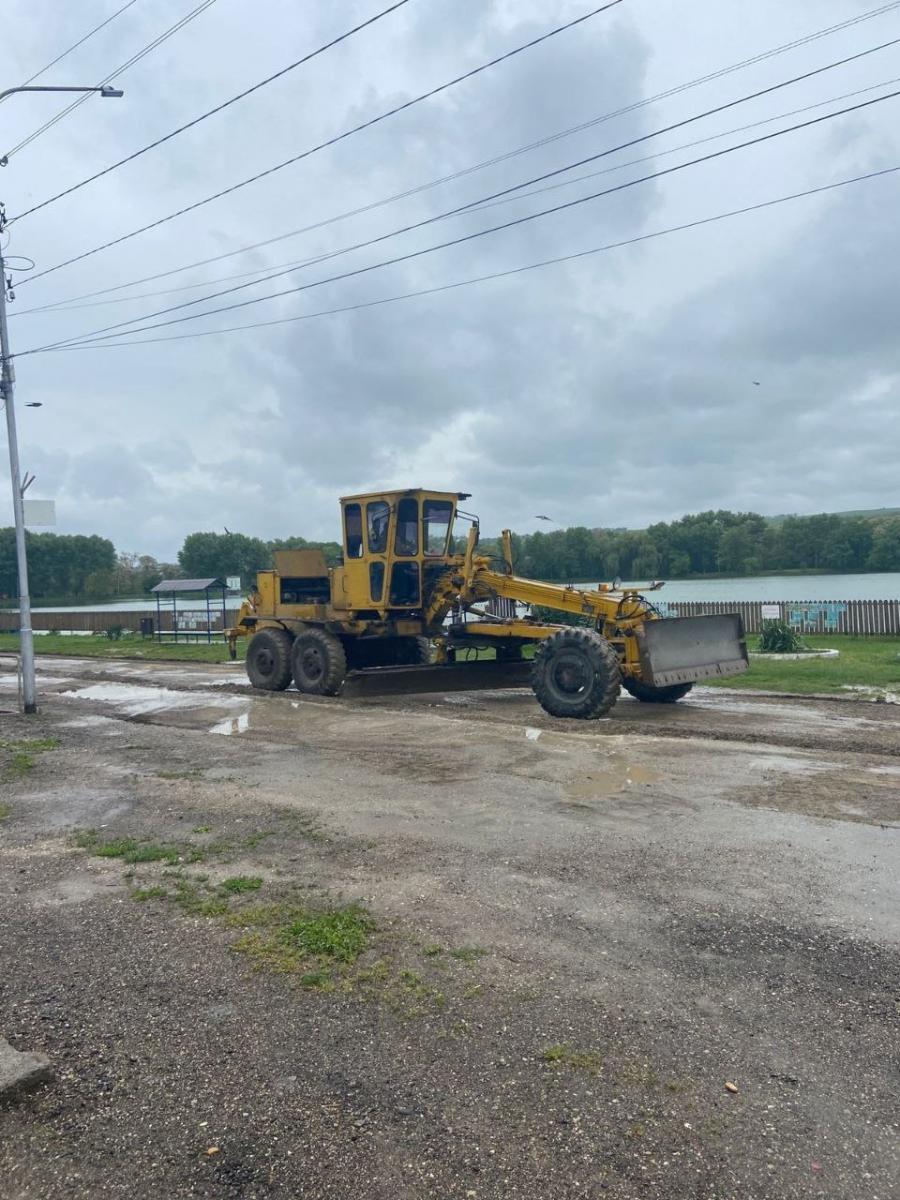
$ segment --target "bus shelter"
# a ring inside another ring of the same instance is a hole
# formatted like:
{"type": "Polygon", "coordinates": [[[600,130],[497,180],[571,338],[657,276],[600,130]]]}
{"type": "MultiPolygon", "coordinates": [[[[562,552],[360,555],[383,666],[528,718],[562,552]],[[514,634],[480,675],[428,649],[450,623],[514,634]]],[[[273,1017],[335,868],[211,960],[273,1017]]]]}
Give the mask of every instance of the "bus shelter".
{"type": "Polygon", "coordinates": [[[159,642],[204,641],[210,643],[227,628],[226,599],[227,585],[222,579],[186,579],[164,580],[151,589],[151,593],[155,594],[157,607],[156,638],[159,642]],[[163,630],[163,615],[171,614],[172,629],[163,630]],[[213,628],[221,613],[221,629],[213,628]]]}

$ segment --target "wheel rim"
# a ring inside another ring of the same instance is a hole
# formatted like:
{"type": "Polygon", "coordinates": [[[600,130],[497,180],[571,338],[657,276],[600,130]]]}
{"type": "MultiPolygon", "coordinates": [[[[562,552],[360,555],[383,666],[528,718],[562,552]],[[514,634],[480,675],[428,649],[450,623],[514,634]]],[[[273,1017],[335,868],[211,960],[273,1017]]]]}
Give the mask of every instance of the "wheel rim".
{"type": "Polygon", "coordinates": [[[322,676],[324,672],[324,663],[320,650],[316,647],[306,647],[302,652],[300,665],[303,676],[311,682],[317,682],[322,676]]]}
{"type": "Polygon", "coordinates": [[[267,648],[264,647],[257,650],[256,657],[256,665],[257,669],[262,676],[268,676],[274,673],[275,665],[275,661],[272,652],[267,648]]]}
{"type": "Polygon", "coordinates": [[[592,674],[582,655],[571,653],[564,653],[557,656],[552,666],[551,681],[554,688],[562,695],[573,698],[582,694],[589,688],[592,674]]]}

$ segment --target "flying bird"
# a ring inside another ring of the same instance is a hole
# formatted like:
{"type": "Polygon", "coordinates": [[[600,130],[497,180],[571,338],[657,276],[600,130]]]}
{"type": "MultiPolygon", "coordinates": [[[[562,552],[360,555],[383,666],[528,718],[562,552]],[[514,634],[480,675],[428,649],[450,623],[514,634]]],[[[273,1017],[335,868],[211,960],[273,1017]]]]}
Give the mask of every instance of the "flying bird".
{"type": "Polygon", "coordinates": [[[542,514],[537,514],[534,518],[540,520],[549,522],[554,523],[550,517],[542,514]]]}
{"type": "Polygon", "coordinates": [[[754,386],[760,386],[760,381],[752,380],[754,381],[751,381],[754,386]]]}

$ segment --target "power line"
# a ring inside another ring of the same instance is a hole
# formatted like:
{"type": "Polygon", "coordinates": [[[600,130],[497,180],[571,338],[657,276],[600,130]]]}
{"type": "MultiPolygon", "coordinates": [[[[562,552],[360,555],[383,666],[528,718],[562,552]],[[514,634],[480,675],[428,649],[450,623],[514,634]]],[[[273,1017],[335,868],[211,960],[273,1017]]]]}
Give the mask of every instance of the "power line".
{"type": "MultiPolygon", "coordinates": [[[[479,202],[472,207],[471,211],[478,212],[520,199],[524,199],[566,187],[666,156],[701,145],[811,111],[848,99],[900,83],[900,76],[792,110],[685,143],[613,166],[528,191],[494,200],[479,202]]],[[[120,300],[106,303],[124,302],[120,300]]]]}
{"type": "MultiPolygon", "coordinates": [[[[481,200],[472,203],[469,211],[478,212],[522,199],[567,187],[680,152],[701,145],[795,116],[900,83],[900,76],[775,115],[685,143],[593,172],[495,200],[481,200]]],[[[83,303],[75,302],[93,295],[101,295],[126,287],[112,288],[63,301],[36,306],[13,313],[9,317],[19,317],[47,312],[52,314],[96,307],[123,304],[142,299],[158,297],[212,286],[222,282],[265,275],[274,270],[271,264],[252,270],[145,293],[83,303]]],[[[315,257],[275,265],[275,271],[285,268],[293,270],[317,263],[345,251],[323,252],[315,257]]]]}
{"type": "Polygon", "coordinates": [[[623,0],[609,0],[605,4],[446,82],[292,157],[243,180],[128,233],[66,260],[29,277],[25,282],[33,281],[160,226],[174,219],[243,188],[344,139],[373,126],[497,65],[619,4],[623,0]]]}
{"type": "MultiPolygon", "coordinates": [[[[137,2],[137,0],[130,0],[95,27],[51,61],[23,82],[19,87],[25,87],[41,76],[100,31],[137,2]]],[[[0,103],[9,98],[8,96],[0,98],[0,103]]]]}
{"type": "MultiPolygon", "coordinates": [[[[115,349],[206,337],[269,327],[362,310],[378,306],[440,293],[476,284],[508,277],[549,266],[568,262],[662,237],[674,233],[690,230],[792,201],[820,194],[856,183],[882,177],[900,171],[900,164],[891,167],[793,193],[604,245],[504,270],[415,291],[295,316],[217,329],[128,341],[105,342],[100,339],[94,342],[46,348],[46,352],[56,352],[115,349]]],[[[28,353],[41,353],[37,350],[28,353]]]]}
{"type": "MultiPolygon", "coordinates": [[[[100,87],[112,81],[178,32],[213,4],[216,0],[203,0],[196,7],[104,78],[96,85],[100,87]]],[[[8,159],[25,147],[68,115],[90,98],[90,94],[85,94],[74,101],[8,151],[3,157],[8,159]]]]}
{"type": "Polygon", "coordinates": [[[372,246],[456,215],[473,212],[492,201],[514,198],[513,193],[629,148],[797,83],[900,42],[899,38],[890,42],[831,63],[721,104],[581,159],[467,203],[376,236],[323,254],[302,264],[293,263],[270,272],[260,278],[239,284],[104,327],[94,333],[102,334],[244,290],[291,273],[299,268],[372,246]]]}
{"type": "Polygon", "coordinates": [[[374,270],[412,260],[437,251],[462,245],[485,236],[528,223],[539,218],[571,209],[581,205],[728,155],[740,150],[764,143],[802,129],[806,129],[852,112],[856,112],[900,95],[900,90],[739,143],[582,197],[578,198],[431,246],[305,284],[213,309],[123,331],[119,334],[112,332],[118,326],[112,326],[55,342],[23,353],[31,353],[105,337],[126,336],[189,321],[309,290],[323,285],[368,273],[374,270]]]}
{"type": "Polygon", "coordinates": [[[75,192],[176,137],[294,70],[407,4],[410,0],[397,0],[393,4],[271,75],[204,113],[109,166],[26,210],[10,221],[20,220],[75,192]]]}
{"type": "Polygon", "coordinates": [[[535,141],[409,189],[325,219],[243,247],[111,287],[71,297],[66,302],[87,299],[119,291],[217,262],[288,239],[379,208],[453,181],[601,124],[782,54],[884,14],[900,7],[900,0],[893,0],[875,9],[771,48],[756,55],[674,86],[644,99],[608,112],[535,141]]]}

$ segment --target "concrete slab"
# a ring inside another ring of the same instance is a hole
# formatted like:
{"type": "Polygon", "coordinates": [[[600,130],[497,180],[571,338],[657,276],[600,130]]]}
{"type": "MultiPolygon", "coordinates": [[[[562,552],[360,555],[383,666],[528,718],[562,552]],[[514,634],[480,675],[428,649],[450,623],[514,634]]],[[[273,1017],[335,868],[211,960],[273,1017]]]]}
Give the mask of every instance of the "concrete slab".
{"type": "Polygon", "coordinates": [[[13,1100],[53,1078],[53,1070],[50,1060],[46,1055],[36,1052],[15,1050],[4,1038],[0,1037],[0,1101],[13,1100]]]}

